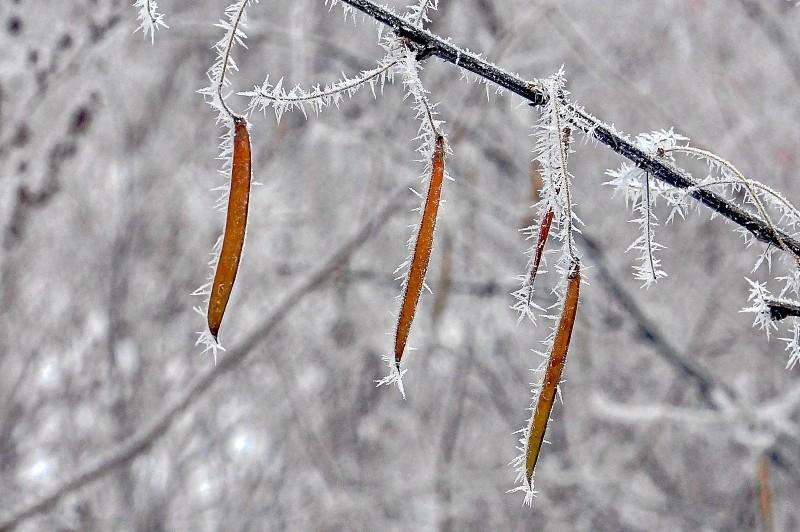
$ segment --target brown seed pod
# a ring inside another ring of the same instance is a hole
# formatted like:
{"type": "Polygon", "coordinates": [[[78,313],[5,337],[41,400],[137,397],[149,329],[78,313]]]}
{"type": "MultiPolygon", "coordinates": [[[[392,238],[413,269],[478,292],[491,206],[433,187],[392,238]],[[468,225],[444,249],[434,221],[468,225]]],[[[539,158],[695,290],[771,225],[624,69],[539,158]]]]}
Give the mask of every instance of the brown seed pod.
{"type": "Polygon", "coordinates": [[[530,304],[533,294],[533,289],[536,277],[540,264],[544,248],[548,238],[554,215],[553,209],[549,209],[541,219],[539,227],[537,243],[531,266],[526,283],[529,287],[528,296],[528,304],[530,304]]]}
{"type": "Polygon", "coordinates": [[[562,311],[538,400],[532,414],[528,439],[525,450],[526,464],[526,479],[529,488],[532,484],[532,478],[543,440],[565,363],[578,305],[580,282],[580,268],[578,260],[573,260],[568,277],[568,283],[562,311]]]}
{"type": "Polygon", "coordinates": [[[407,278],[395,335],[395,362],[398,369],[403,355],[410,330],[423,287],[433,244],[433,240],[444,175],[444,162],[445,148],[443,136],[438,134],[432,159],[432,170],[421,219],[407,278]]]}
{"type": "Polygon", "coordinates": [[[243,249],[247,220],[252,172],[251,163],[251,144],[246,120],[242,117],[234,116],[234,126],[233,155],[226,221],[222,245],[210,293],[207,315],[208,327],[216,342],[218,333],[235,281],[243,249]]]}

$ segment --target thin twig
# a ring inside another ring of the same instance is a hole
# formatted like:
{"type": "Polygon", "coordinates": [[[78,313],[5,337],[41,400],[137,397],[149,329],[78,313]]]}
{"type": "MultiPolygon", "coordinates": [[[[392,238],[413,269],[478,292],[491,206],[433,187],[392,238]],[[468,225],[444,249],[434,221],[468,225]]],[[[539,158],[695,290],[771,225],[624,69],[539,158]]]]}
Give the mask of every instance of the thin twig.
{"type": "Polygon", "coordinates": [[[232,50],[237,38],[237,33],[246,9],[251,0],[243,0],[238,7],[235,15],[230,22],[231,26],[229,30],[229,34],[226,38],[225,46],[221,60],[221,68],[218,79],[214,81],[214,88],[221,107],[227,115],[228,119],[233,120],[236,114],[232,112],[224,100],[222,92],[225,86],[226,76],[230,60],[232,50]]]}
{"type": "Polygon", "coordinates": [[[653,278],[657,279],[658,275],[655,263],[653,245],[653,236],[651,224],[651,195],[649,182],[650,178],[648,173],[644,173],[645,188],[644,205],[644,214],[646,218],[645,224],[646,230],[646,235],[645,242],[650,272],[652,273],[653,278]]]}
{"type": "Polygon", "coordinates": [[[787,247],[781,235],[773,223],[763,203],[754,190],[751,184],[752,180],[747,179],[733,164],[719,156],[709,151],[690,146],[674,146],[674,147],[662,149],[663,153],[682,153],[706,160],[713,164],[715,163],[730,170],[746,190],[757,209],[759,214],[773,233],[781,248],[790,251],[787,247]]]}
{"type": "Polygon", "coordinates": [[[417,15],[413,21],[414,25],[422,27],[423,19],[425,15],[431,0],[423,0],[418,7],[419,11],[417,15]]]}
{"type": "MultiPolygon", "coordinates": [[[[567,163],[569,146],[571,134],[571,129],[566,126],[562,131],[559,106],[557,102],[553,107],[553,118],[554,124],[559,140],[560,171],[565,194],[566,212],[565,219],[567,246],[570,257],[574,262],[578,259],[574,248],[573,223],[573,211],[572,198],[567,163]]],[[[557,91],[553,90],[554,95],[557,91]]]]}
{"type": "Polygon", "coordinates": [[[296,95],[288,94],[284,96],[276,95],[272,95],[265,91],[258,91],[239,93],[246,96],[256,96],[262,99],[279,103],[293,104],[299,104],[316,100],[322,100],[340,93],[346,92],[368,83],[377,78],[395,66],[400,61],[399,59],[379,66],[369,71],[365,71],[359,76],[350,80],[346,80],[340,84],[338,83],[329,88],[306,92],[296,95]]]}

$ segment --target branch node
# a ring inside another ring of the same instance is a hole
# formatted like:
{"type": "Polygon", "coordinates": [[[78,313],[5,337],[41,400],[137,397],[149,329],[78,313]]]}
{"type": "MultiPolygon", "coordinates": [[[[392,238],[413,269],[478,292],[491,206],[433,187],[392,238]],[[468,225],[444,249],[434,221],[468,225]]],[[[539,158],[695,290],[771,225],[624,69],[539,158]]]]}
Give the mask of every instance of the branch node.
{"type": "Polygon", "coordinates": [[[427,59],[436,53],[437,49],[436,45],[427,45],[417,50],[415,59],[419,62],[423,61],[427,59]]]}

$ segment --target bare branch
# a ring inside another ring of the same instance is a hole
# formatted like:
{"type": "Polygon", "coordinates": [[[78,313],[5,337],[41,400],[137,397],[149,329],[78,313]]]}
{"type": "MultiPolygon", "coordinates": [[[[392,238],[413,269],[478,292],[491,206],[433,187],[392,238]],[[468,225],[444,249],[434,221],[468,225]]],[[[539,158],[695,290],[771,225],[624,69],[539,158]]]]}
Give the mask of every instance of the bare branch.
{"type": "Polygon", "coordinates": [[[769,299],[765,301],[770,313],[770,318],[774,321],[779,321],[791,316],[794,317],[800,317],[800,303],[786,300],[769,299]]]}

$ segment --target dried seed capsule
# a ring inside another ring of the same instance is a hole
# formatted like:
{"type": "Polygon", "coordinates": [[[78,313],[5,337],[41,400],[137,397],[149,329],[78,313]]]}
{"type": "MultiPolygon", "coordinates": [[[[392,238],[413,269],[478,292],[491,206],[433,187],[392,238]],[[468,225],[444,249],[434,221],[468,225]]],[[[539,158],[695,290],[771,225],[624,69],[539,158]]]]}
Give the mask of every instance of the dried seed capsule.
{"type": "Polygon", "coordinates": [[[233,155],[226,221],[222,245],[210,293],[207,315],[208,329],[216,340],[222,319],[230,297],[236,277],[243,249],[246,229],[252,171],[251,166],[251,148],[247,122],[243,117],[234,116],[234,125],[233,155]]]}
{"type": "Polygon", "coordinates": [[[444,162],[445,148],[443,136],[439,135],[436,139],[435,147],[432,159],[432,170],[418,232],[406,281],[401,308],[396,329],[395,344],[395,362],[398,368],[403,355],[410,330],[423,287],[426,273],[429,264],[442,186],[444,179],[444,162]]]}
{"type": "Polygon", "coordinates": [[[525,447],[526,467],[526,478],[528,487],[532,487],[532,477],[540,451],[557,390],[565,363],[570,341],[578,304],[580,283],[580,268],[579,263],[576,259],[572,264],[568,277],[568,283],[562,311],[541,389],[530,423],[528,439],[525,447]]]}
{"type": "Polygon", "coordinates": [[[548,238],[554,215],[553,209],[549,209],[541,219],[539,227],[537,243],[533,259],[531,262],[531,267],[527,278],[526,283],[529,288],[528,295],[528,305],[530,305],[533,294],[533,289],[536,277],[540,264],[544,248],[548,238]]]}

